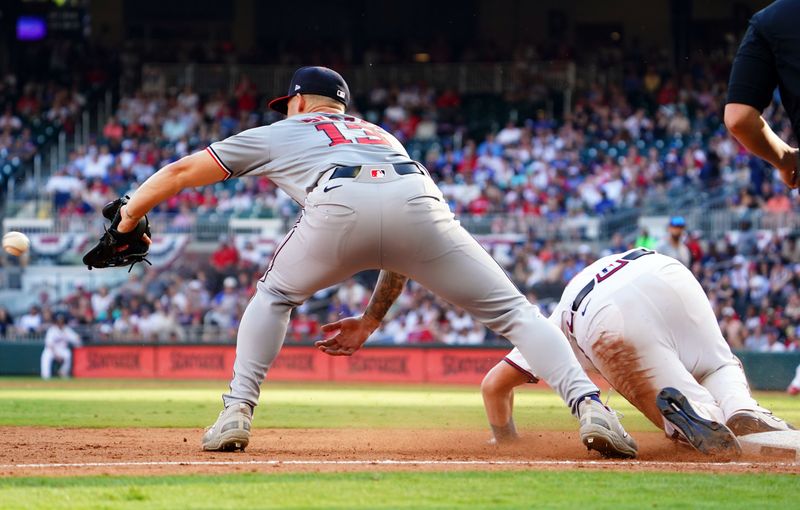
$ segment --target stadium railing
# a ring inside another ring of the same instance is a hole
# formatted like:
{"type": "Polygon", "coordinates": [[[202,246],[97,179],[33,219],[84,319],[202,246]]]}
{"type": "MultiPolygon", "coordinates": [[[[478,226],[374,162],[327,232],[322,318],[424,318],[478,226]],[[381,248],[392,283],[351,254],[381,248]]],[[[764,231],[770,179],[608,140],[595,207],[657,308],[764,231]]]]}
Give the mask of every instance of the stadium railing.
{"type": "MultiPolygon", "coordinates": [[[[171,213],[152,213],[148,215],[154,235],[187,234],[194,241],[218,241],[221,237],[239,234],[261,234],[267,236],[279,236],[286,232],[293,220],[278,218],[250,218],[229,214],[211,212],[197,215],[188,222],[177,223],[178,215],[171,213]]],[[[16,230],[28,235],[37,234],[48,234],[53,235],[87,233],[100,235],[108,221],[96,214],[87,214],[52,218],[20,217],[3,219],[4,230],[16,230]]]]}
{"type": "MultiPolygon", "coordinates": [[[[71,326],[85,344],[100,345],[105,343],[139,345],[208,344],[235,344],[237,326],[224,327],[215,324],[187,325],[173,324],[154,333],[133,333],[114,330],[112,326],[106,323],[82,324],[71,326]]],[[[46,330],[35,332],[23,332],[12,328],[0,337],[1,342],[22,342],[43,341],[46,330]]],[[[297,335],[289,329],[286,340],[286,344],[310,346],[321,337],[321,334],[311,336],[297,335]]],[[[370,345],[398,345],[394,338],[378,331],[370,341],[370,345]]],[[[489,346],[506,346],[510,344],[504,339],[488,332],[485,341],[478,345],[489,346]]],[[[439,345],[447,345],[440,341],[428,342],[439,345]]]]}
{"type": "MultiPolygon", "coordinates": [[[[421,83],[441,89],[454,89],[461,93],[468,94],[490,93],[499,94],[510,91],[520,83],[543,82],[551,88],[567,92],[574,88],[576,73],[574,61],[548,61],[544,62],[525,62],[523,66],[516,62],[494,63],[427,63],[396,65],[373,65],[353,66],[343,70],[352,91],[357,94],[383,86],[416,84],[421,83]]],[[[147,63],[142,66],[142,74],[145,87],[150,79],[150,87],[191,86],[199,93],[212,93],[219,90],[233,92],[243,76],[248,77],[260,91],[275,92],[285,90],[297,66],[273,66],[147,63]]]]}
{"type": "MultiPolygon", "coordinates": [[[[758,209],[741,211],[720,205],[716,207],[676,207],[651,210],[633,208],[620,210],[600,216],[579,215],[575,216],[553,217],[508,213],[476,215],[460,214],[458,218],[464,227],[474,235],[524,234],[533,239],[545,239],[562,242],[605,243],[617,232],[627,239],[636,235],[640,227],[655,225],[659,228],[666,225],[669,216],[678,214],[685,217],[690,230],[700,232],[707,239],[717,239],[738,228],[743,220],[750,220],[753,230],[768,229],[784,232],[800,230],[800,215],[794,212],[776,213],[758,209]]],[[[187,222],[176,222],[178,215],[171,213],[156,213],[149,215],[154,235],[185,234],[194,242],[217,242],[221,238],[244,234],[279,239],[295,221],[295,217],[279,218],[262,218],[230,213],[209,212],[197,215],[187,222]]],[[[92,214],[81,216],[50,218],[24,217],[6,217],[2,223],[5,230],[16,230],[28,234],[48,234],[53,235],[103,232],[104,219],[92,214]]],[[[660,236],[660,230],[650,230],[651,235],[660,236]]]]}

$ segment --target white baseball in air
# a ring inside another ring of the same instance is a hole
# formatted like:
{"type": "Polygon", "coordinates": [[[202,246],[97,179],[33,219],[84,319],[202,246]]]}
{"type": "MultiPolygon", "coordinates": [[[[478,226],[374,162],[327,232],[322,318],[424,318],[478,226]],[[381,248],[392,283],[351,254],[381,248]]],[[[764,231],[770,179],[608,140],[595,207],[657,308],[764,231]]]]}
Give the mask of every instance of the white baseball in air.
{"type": "Polygon", "coordinates": [[[8,253],[14,256],[20,256],[28,251],[30,244],[29,238],[23,233],[15,231],[10,231],[3,236],[3,242],[2,240],[3,249],[8,253]]]}

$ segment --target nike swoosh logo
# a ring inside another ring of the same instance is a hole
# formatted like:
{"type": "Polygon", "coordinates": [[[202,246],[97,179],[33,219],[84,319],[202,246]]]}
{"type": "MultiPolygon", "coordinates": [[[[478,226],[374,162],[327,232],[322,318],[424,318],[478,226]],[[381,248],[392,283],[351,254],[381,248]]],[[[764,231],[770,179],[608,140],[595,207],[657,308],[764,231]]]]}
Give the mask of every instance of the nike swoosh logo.
{"type": "Polygon", "coordinates": [[[344,186],[340,184],[341,185],[327,186],[322,190],[327,193],[332,190],[344,186]]]}
{"type": "Polygon", "coordinates": [[[585,316],[586,311],[587,311],[588,306],[589,302],[590,304],[591,298],[587,301],[586,305],[581,313],[581,316],[585,316]]]}

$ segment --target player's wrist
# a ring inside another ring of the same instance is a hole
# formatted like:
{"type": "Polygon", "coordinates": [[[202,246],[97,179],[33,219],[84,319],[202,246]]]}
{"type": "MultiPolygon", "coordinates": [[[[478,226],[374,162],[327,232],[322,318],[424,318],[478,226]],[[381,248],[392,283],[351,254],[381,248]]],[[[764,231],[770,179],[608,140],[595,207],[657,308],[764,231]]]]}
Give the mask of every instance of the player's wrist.
{"type": "Polygon", "coordinates": [[[132,213],[127,205],[123,205],[121,209],[121,214],[123,219],[134,223],[138,221],[140,217],[132,213]]]}
{"type": "Polygon", "coordinates": [[[362,324],[371,332],[375,331],[380,325],[381,320],[376,318],[366,313],[362,317],[362,324]]]}
{"type": "Polygon", "coordinates": [[[137,224],[140,219],[129,211],[127,205],[123,205],[120,209],[120,214],[121,218],[119,223],[117,227],[117,231],[124,233],[131,231],[137,224]]]}

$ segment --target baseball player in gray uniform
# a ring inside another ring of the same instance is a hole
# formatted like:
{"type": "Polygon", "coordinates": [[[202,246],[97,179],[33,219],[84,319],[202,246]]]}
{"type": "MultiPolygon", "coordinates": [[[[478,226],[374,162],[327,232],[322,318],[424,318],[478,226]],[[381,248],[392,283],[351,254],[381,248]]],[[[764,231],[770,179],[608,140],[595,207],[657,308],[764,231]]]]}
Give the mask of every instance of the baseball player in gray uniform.
{"type": "Polygon", "coordinates": [[[205,185],[233,177],[265,175],[304,207],[301,217],[276,250],[243,316],[238,330],[236,359],[229,393],[222,395],[225,408],[201,439],[204,450],[241,450],[248,444],[253,410],[259,399],[260,385],[283,343],[291,311],[319,290],[335,284],[362,270],[381,269],[378,284],[362,317],[345,319],[326,328],[338,333],[332,338],[317,343],[320,350],[332,355],[352,355],[376,328],[409,277],[466,311],[517,346],[530,365],[563,399],[579,419],[582,442],[607,456],[634,457],[637,447],[612,412],[600,403],[598,388],[587,378],[560,329],[548,321],[515,287],[500,267],[457,222],[424,166],[412,160],[397,139],[379,127],[344,113],[351,96],[347,85],[339,73],[323,67],[303,67],[294,74],[287,95],[272,101],[270,107],[288,116],[285,120],[239,133],[160,169],[137,189],[123,210],[118,230],[128,233],[145,213],[184,188],[205,185]]]}
{"type": "MultiPolygon", "coordinates": [[[[742,367],[724,339],[704,291],[691,272],[676,259],[640,248],[602,258],[581,271],[567,286],[550,318],[608,381],[631,403],[671,437],[684,439],[701,452],[712,454],[738,453],[737,436],[760,432],[790,430],[791,426],[762,407],[753,399],[742,367]]],[[[536,381],[536,372],[515,348],[486,375],[481,386],[487,415],[498,442],[517,437],[512,421],[513,387],[536,381]]]]}

